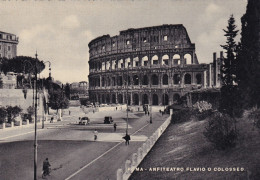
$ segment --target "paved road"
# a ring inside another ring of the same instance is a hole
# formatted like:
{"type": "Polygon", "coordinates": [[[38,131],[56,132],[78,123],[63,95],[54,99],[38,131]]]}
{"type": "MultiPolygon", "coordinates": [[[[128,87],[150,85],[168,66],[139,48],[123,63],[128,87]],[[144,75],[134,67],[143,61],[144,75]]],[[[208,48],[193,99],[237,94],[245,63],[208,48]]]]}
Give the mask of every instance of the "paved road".
{"type": "MultiPolygon", "coordinates": [[[[140,112],[129,113],[129,132],[131,136],[130,146],[126,146],[122,140],[125,132],[126,123],[125,119],[126,113],[121,111],[99,112],[86,114],[78,109],[72,107],[71,115],[65,114],[62,122],[57,122],[50,124],[45,124],[45,129],[38,129],[38,168],[37,173],[40,179],[42,164],[43,160],[48,156],[53,170],[48,179],[97,179],[116,179],[116,170],[121,167],[123,168],[125,160],[133,154],[147,138],[150,135],[162,124],[167,117],[166,115],[162,117],[159,113],[153,113],[153,124],[149,124],[149,117],[140,112]],[[112,125],[106,125],[102,124],[104,115],[112,115],[118,125],[117,131],[115,133],[112,125]],[[91,120],[91,124],[86,126],[78,125],[78,116],[88,116],[91,120]],[[93,140],[93,129],[97,129],[99,133],[97,142],[93,140]]],[[[33,165],[34,159],[33,154],[34,134],[33,127],[16,130],[16,132],[8,131],[4,133],[0,131],[0,179],[9,180],[17,179],[22,180],[33,179],[33,165]]]]}

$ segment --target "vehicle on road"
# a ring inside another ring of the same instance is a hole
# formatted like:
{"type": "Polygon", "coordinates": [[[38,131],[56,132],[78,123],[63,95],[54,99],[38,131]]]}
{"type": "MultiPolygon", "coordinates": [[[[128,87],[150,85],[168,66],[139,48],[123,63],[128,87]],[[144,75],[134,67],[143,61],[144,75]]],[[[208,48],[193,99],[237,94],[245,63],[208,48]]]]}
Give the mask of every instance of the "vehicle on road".
{"type": "Polygon", "coordinates": [[[104,120],[104,124],[111,124],[113,121],[112,116],[105,116],[104,120]]]}
{"type": "Polygon", "coordinates": [[[79,125],[86,125],[90,123],[90,119],[87,117],[82,117],[79,122],[79,125]]]}

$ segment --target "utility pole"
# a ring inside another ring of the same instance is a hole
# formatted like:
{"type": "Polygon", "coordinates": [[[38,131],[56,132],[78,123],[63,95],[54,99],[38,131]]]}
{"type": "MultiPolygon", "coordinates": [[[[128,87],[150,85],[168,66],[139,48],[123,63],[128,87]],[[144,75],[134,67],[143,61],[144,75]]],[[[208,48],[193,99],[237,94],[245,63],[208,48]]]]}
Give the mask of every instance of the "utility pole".
{"type": "Polygon", "coordinates": [[[37,180],[37,59],[38,61],[37,56],[38,56],[37,54],[37,50],[35,56],[36,56],[35,63],[35,134],[34,149],[34,180],[37,180]]]}

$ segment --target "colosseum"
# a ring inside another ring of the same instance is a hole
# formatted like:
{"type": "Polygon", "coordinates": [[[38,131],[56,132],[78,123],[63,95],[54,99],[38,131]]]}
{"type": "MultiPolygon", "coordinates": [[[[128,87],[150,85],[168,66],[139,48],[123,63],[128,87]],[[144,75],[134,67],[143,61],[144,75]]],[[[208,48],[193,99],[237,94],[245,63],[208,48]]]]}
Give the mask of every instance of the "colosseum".
{"type": "Polygon", "coordinates": [[[216,54],[214,54],[214,62],[210,64],[199,64],[195,51],[195,44],[191,42],[186,29],[181,23],[176,25],[166,25],[124,30],[117,36],[104,35],[93,40],[89,44],[89,51],[90,55],[89,64],[89,94],[91,102],[96,102],[109,104],[114,103],[134,105],[152,104],[153,105],[166,105],[178,102],[180,98],[188,92],[198,89],[209,88],[217,86],[218,82],[216,60],[216,54]]]}

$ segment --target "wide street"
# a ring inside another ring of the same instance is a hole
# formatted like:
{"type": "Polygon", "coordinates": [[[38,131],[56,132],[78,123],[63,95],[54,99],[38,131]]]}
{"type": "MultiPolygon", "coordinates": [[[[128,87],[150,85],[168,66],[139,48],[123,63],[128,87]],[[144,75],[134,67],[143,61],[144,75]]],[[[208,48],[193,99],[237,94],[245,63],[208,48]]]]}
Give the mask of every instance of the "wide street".
{"type": "MultiPolygon", "coordinates": [[[[37,171],[38,179],[41,179],[42,165],[43,160],[48,156],[52,169],[51,176],[48,176],[47,179],[76,179],[83,180],[87,179],[91,180],[116,179],[116,172],[118,168],[124,168],[124,163],[142,144],[164,121],[169,115],[163,116],[157,112],[153,112],[153,123],[149,124],[149,117],[142,112],[129,112],[129,133],[131,136],[130,146],[126,146],[122,138],[124,136],[126,128],[126,111],[115,111],[90,112],[86,114],[78,107],[70,107],[71,114],[69,115],[68,110],[65,111],[62,122],[46,123],[44,129],[41,129],[41,124],[39,124],[37,134],[38,142],[37,171]],[[110,115],[118,125],[115,133],[112,124],[103,124],[104,116],[110,115]],[[78,125],[78,117],[88,116],[91,121],[89,125],[78,125]],[[95,128],[98,132],[98,138],[95,142],[93,132],[95,128]]],[[[29,127],[20,129],[4,131],[0,131],[0,179],[9,180],[26,180],[33,179],[34,151],[33,145],[34,143],[34,127],[29,127]]]]}

